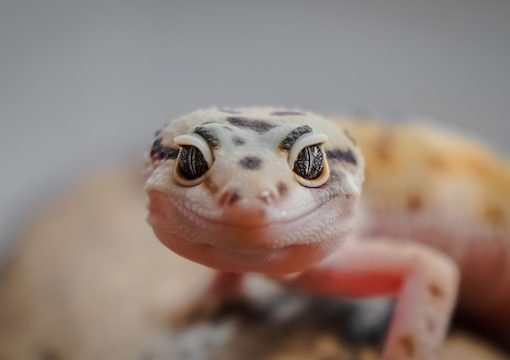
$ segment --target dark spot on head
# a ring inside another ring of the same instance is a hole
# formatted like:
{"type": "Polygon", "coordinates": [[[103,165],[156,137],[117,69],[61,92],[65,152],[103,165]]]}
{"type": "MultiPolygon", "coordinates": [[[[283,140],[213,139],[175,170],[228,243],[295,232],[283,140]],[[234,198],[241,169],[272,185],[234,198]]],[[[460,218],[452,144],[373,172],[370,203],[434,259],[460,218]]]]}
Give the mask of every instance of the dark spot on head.
{"type": "Polygon", "coordinates": [[[414,195],[410,195],[407,199],[407,209],[412,212],[418,211],[422,209],[423,207],[423,198],[416,194],[412,194],[414,195]]]}
{"type": "Polygon", "coordinates": [[[491,224],[495,226],[500,225],[503,223],[504,219],[504,213],[503,209],[499,206],[491,204],[489,204],[484,208],[483,213],[484,218],[491,224]]]}
{"type": "Polygon", "coordinates": [[[351,149],[344,150],[340,149],[335,149],[327,151],[326,152],[328,159],[338,160],[340,161],[344,161],[353,165],[357,165],[357,160],[354,154],[351,149]]]}
{"type": "Polygon", "coordinates": [[[298,138],[303,135],[303,134],[312,132],[313,130],[310,126],[306,125],[302,126],[300,126],[292,130],[282,141],[279,146],[281,150],[290,150],[298,138]]]}
{"type": "Polygon", "coordinates": [[[242,158],[239,162],[240,166],[245,169],[253,170],[257,169],[261,167],[262,161],[261,159],[255,156],[249,156],[242,158]]]}
{"type": "Polygon", "coordinates": [[[243,117],[228,117],[227,120],[229,123],[237,127],[250,129],[259,133],[263,133],[268,131],[276,127],[276,125],[266,122],[268,121],[254,119],[250,119],[243,117]]]}
{"type": "Polygon", "coordinates": [[[234,145],[239,146],[243,145],[247,142],[242,138],[237,136],[233,136],[235,137],[232,137],[232,142],[233,140],[234,145]]]}
{"type": "Polygon", "coordinates": [[[287,185],[283,182],[280,182],[277,184],[277,188],[279,195],[283,197],[284,196],[288,193],[288,189],[287,185]]]}
{"type": "Polygon", "coordinates": [[[413,338],[409,335],[405,335],[401,337],[400,336],[399,343],[403,348],[405,355],[409,358],[413,358],[415,354],[415,343],[413,338]]]}
{"type": "Polygon", "coordinates": [[[230,114],[240,114],[240,111],[235,110],[227,108],[222,108],[218,110],[221,112],[222,112],[230,114]]]}
{"type": "Polygon", "coordinates": [[[305,115],[304,113],[297,111],[275,111],[270,114],[270,115],[275,116],[298,116],[305,115]]]}
{"type": "Polygon", "coordinates": [[[428,291],[430,295],[436,298],[442,298],[444,297],[444,293],[442,289],[435,283],[430,283],[427,288],[428,291]]]}
{"type": "Polygon", "coordinates": [[[166,146],[162,144],[162,140],[163,139],[159,138],[154,141],[154,142],[151,148],[150,155],[153,160],[157,160],[176,159],[179,153],[179,149],[174,148],[166,146]]]}
{"type": "Polygon", "coordinates": [[[197,135],[198,134],[203,137],[208,144],[213,148],[217,148],[220,144],[220,142],[213,129],[207,127],[201,126],[197,126],[194,131],[197,135]]]}

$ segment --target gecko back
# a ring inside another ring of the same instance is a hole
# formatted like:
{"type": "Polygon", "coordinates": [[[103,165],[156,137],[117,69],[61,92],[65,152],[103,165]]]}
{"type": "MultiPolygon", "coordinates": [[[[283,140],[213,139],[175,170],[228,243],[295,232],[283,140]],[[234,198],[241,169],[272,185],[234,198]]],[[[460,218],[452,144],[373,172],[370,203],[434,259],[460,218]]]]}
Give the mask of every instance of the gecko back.
{"type": "Polygon", "coordinates": [[[348,129],[361,148],[366,161],[365,182],[362,195],[360,232],[364,235],[375,236],[386,236],[425,243],[446,253],[458,263],[462,272],[460,310],[475,322],[493,330],[501,326],[509,334],[510,311],[507,306],[510,301],[510,162],[478,142],[431,127],[415,123],[386,123],[371,121],[356,121],[340,117],[339,122],[348,129]]]}

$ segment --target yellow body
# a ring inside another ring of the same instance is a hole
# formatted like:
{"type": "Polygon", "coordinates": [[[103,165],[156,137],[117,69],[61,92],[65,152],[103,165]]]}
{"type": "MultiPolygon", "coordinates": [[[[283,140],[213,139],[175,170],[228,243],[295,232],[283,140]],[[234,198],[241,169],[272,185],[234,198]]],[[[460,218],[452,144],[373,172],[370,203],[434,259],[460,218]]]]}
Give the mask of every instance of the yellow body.
{"type": "Polygon", "coordinates": [[[491,330],[496,327],[507,328],[510,317],[510,162],[476,141],[428,126],[414,123],[387,123],[369,120],[355,120],[339,117],[338,120],[355,138],[364,155],[366,163],[361,212],[365,213],[364,232],[375,235],[389,235],[411,241],[419,241],[437,248],[446,253],[458,263],[462,273],[462,283],[459,301],[461,309],[479,324],[484,324],[491,330]]]}
{"type": "Polygon", "coordinates": [[[475,141],[420,124],[406,123],[387,124],[383,122],[341,119],[339,120],[352,134],[361,148],[366,162],[364,192],[374,203],[378,205],[414,208],[424,206],[419,199],[444,202],[444,199],[433,199],[440,187],[452,184],[459,186],[466,185],[471,186],[474,193],[466,194],[466,205],[479,215],[476,220],[504,233],[510,231],[510,161],[499,156],[485,146],[475,141]]]}
{"type": "Polygon", "coordinates": [[[149,199],[149,222],[164,245],[182,256],[220,271],[218,279],[202,299],[221,299],[238,292],[242,274],[254,272],[274,276],[298,274],[291,282],[296,286],[314,293],[360,296],[390,295],[396,298],[393,317],[381,356],[383,360],[433,359],[443,341],[457,296],[460,275],[459,309],[477,324],[510,341],[510,164],[476,142],[422,125],[410,123],[388,123],[346,118],[327,119],[308,112],[277,108],[251,108],[221,109],[213,108],[194,112],[177,119],[157,133],[145,164],[146,189],[149,199]]]}

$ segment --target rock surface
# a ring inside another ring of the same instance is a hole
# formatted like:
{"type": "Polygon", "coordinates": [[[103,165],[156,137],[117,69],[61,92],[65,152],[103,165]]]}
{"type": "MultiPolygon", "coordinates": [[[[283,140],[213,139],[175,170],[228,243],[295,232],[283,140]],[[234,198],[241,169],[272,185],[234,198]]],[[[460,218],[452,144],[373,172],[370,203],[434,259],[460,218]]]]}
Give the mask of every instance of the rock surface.
{"type": "MultiPolygon", "coordinates": [[[[390,306],[387,300],[349,301],[289,293],[259,278],[250,278],[247,287],[253,304],[249,309],[233,309],[219,317],[180,328],[172,328],[167,321],[169,314],[188,302],[205,286],[210,275],[210,270],[182,259],[171,253],[156,240],[145,221],[145,199],[137,172],[127,169],[108,172],[87,181],[66,194],[28,227],[21,239],[16,255],[4,270],[0,279],[0,359],[31,359],[50,360],[73,359],[132,359],[147,360],[170,359],[270,359],[279,360],[294,359],[374,359],[387,323],[390,306]]],[[[449,337],[440,359],[506,359],[510,358],[471,334],[457,330],[449,337]]]]}

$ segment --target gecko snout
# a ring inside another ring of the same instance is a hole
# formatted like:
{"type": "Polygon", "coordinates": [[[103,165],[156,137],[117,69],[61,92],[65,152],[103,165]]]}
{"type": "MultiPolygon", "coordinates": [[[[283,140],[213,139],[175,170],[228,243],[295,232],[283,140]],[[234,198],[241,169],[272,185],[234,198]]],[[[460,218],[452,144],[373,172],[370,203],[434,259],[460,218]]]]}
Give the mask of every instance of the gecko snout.
{"type": "Polygon", "coordinates": [[[254,206],[258,207],[261,203],[267,206],[273,205],[278,202],[279,196],[276,189],[267,189],[259,191],[253,194],[249,194],[243,193],[238,190],[234,189],[229,189],[222,192],[218,197],[218,205],[221,207],[236,206],[247,207],[254,206]],[[242,205],[238,203],[243,203],[242,205]]]}

